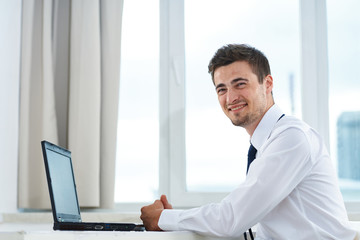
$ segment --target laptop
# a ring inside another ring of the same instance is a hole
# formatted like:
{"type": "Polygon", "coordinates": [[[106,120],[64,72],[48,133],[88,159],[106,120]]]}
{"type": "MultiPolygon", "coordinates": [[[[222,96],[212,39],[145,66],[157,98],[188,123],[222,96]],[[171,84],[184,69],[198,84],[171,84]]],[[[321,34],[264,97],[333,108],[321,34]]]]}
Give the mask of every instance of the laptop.
{"type": "Polygon", "coordinates": [[[47,141],[42,141],[41,143],[46,172],[47,180],[49,191],[54,222],[53,229],[55,230],[102,231],[145,231],[144,225],[132,223],[114,223],[92,222],[82,222],[78,200],[74,175],[70,151],[47,141]]]}

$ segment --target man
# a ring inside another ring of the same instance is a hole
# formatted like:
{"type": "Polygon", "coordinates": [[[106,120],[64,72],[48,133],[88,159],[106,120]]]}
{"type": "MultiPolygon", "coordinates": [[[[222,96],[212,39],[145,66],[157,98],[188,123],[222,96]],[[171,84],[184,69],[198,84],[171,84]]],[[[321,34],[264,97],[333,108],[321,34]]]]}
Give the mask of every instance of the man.
{"type": "Polygon", "coordinates": [[[256,159],[248,162],[248,173],[245,181],[219,203],[206,205],[201,207],[188,210],[173,210],[164,195],[153,204],[142,208],[141,218],[147,230],[188,230],[203,234],[218,236],[240,236],[248,229],[257,224],[256,239],[354,239],[357,233],[350,227],[343,201],[337,182],[337,178],[328,153],[323,142],[318,134],[305,123],[291,116],[285,116],[278,106],[274,102],[272,93],[273,82],[268,61],[261,51],[247,45],[227,45],[217,51],[209,64],[209,69],[218,97],[219,102],[224,112],[234,125],[245,128],[250,136],[250,142],[253,147],[251,152],[256,155],[256,159]]]}

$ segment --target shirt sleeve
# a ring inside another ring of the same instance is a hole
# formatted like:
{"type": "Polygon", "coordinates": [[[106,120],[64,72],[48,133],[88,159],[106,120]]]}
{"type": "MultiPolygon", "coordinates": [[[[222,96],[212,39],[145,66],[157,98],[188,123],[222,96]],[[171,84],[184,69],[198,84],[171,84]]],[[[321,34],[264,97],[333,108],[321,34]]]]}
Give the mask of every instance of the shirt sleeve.
{"type": "Polygon", "coordinates": [[[295,128],[288,128],[274,137],[270,138],[262,148],[257,157],[250,167],[246,180],[225,198],[220,203],[204,205],[204,206],[187,210],[164,210],[159,220],[159,227],[164,230],[188,230],[208,235],[225,237],[230,236],[234,237],[242,235],[244,231],[258,223],[268,213],[273,209],[287,196],[291,193],[294,189],[305,177],[311,169],[311,150],[309,142],[306,136],[302,130],[295,128]]]}

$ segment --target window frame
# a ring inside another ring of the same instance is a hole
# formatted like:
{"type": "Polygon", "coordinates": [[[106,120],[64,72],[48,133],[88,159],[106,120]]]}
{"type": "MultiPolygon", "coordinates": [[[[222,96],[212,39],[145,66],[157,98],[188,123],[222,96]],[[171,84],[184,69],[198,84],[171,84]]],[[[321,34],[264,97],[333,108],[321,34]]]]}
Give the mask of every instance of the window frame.
{"type": "Polygon", "coordinates": [[[186,191],[186,161],[185,130],[185,49],[184,26],[184,1],[160,0],[160,149],[159,170],[160,174],[159,179],[159,192],[167,195],[173,206],[178,207],[193,207],[212,202],[218,202],[229,193],[195,192],[190,192],[186,191]]]}
{"type": "MultiPolygon", "coordinates": [[[[212,202],[220,202],[229,192],[187,192],[186,187],[186,160],[185,127],[185,62],[184,1],[160,0],[160,41],[159,104],[159,136],[159,194],[166,194],[174,207],[183,208],[195,207],[212,202]]],[[[300,14],[299,22],[300,26],[301,70],[301,88],[302,116],[303,120],[316,129],[323,138],[328,149],[330,145],[329,136],[329,92],[327,28],[327,17],[326,0],[313,1],[309,0],[299,0],[300,14]]],[[[344,202],[349,213],[360,211],[360,202],[344,202]]],[[[129,206],[137,207],[147,203],[137,203],[129,206]]],[[[117,206],[126,206],[123,204],[118,204],[117,206]]],[[[123,207],[117,209],[125,209],[123,207]]]]}
{"type": "MultiPolygon", "coordinates": [[[[184,1],[160,0],[160,49],[159,110],[160,130],[159,155],[159,194],[167,194],[174,207],[195,207],[210,202],[220,201],[227,193],[190,193],[186,191],[185,126],[185,88],[184,84],[185,78],[184,11],[184,1]]],[[[301,62],[302,112],[303,120],[318,130],[323,139],[329,149],[329,112],[328,108],[329,90],[327,36],[326,0],[313,1],[309,0],[299,0],[300,5],[301,43],[301,62]]],[[[140,202],[138,203],[116,203],[116,211],[138,211],[140,207],[148,203],[140,202]]],[[[360,202],[344,202],[349,213],[360,211],[360,202]]],[[[5,208],[11,211],[17,211],[13,201],[11,204],[6,204],[5,208]]],[[[16,198],[16,191],[11,194],[10,199],[16,198]]],[[[15,180],[12,185],[16,188],[17,184],[15,180]]],[[[16,170],[13,176],[17,176],[16,170]]]]}
{"type": "MultiPolygon", "coordinates": [[[[167,194],[174,207],[193,207],[212,202],[217,202],[226,196],[227,192],[186,192],[186,163],[185,130],[185,72],[184,17],[184,1],[160,0],[160,109],[160,160],[159,193],[167,194]]],[[[323,138],[329,150],[329,110],[328,106],[329,92],[327,29],[327,17],[326,0],[313,1],[309,0],[299,0],[300,13],[301,59],[301,95],[303,120],[316,129],[323,138]]],[[[346,207],[351,211],[360,210],[360,202],[346,203],[346,207]]]]}

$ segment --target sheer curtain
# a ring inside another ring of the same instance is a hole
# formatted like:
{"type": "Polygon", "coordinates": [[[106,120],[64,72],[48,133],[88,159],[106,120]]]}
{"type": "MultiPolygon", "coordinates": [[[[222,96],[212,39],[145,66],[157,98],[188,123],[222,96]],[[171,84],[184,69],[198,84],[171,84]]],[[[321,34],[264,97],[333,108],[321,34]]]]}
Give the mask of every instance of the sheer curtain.
{"type": "Polygon", "coordinates": [[[50,204],[40,146],[40,141],[45,139],[67,148],[72,152],[74,169],[80,205],[84,207],[96,207],[109,208],[113,206],[114,200],[115,159],[116,149],[119,78],[122,1],[112,0],[27,0],[23,2],[23,18],[22,35],[20,113],[19,154],[19,208],[48,208],[50,204]]]}

